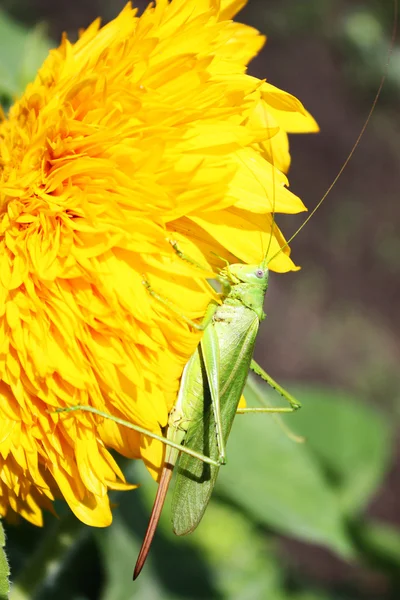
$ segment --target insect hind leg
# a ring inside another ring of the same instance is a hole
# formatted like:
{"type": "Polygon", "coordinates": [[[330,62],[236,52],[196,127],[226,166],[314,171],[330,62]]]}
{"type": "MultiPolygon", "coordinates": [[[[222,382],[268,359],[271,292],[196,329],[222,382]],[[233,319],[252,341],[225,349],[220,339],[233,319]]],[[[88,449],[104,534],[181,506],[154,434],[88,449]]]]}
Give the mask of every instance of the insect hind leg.
{"type": "Polygon", "coordinates": [[[149,437],[192,457],[196,458],[202,462],[215,466],[220,466],[220,461],[211,458],[196,451],[192,450],[186,446],[177,443],[165,437],[159,435],[151,431],[120,418],[97,409],[89,405],[75,405],[73,406],[58,408],[53,411],[47,411],[50,413],[69,413],[77,411],[88,412],[109,420],[113,421],[127,428],[135,431],[149,437]]]}

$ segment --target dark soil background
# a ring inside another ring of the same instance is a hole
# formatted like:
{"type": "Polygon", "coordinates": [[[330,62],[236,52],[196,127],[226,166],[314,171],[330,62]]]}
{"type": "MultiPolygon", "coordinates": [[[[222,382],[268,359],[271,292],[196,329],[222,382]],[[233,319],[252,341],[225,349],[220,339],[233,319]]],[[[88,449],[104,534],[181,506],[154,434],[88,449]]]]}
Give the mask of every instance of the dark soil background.
{"type": "MultiPolygon", "coordinates": [[[[400,323],[398,306],[400,299],[400,121],[399,117],[400,53],[398,42],[393,49],[392,63],[381,96],[365,133],[353,157],[321,208],[292,243],[293,258],[303,267],[299,273],[272,276],[267,307],[268,318],[258,344],[258,358],[273,376],[284,381],[314,382],[351,391],[368,403],[378,404],[396,419],[400,405],[400,323]]],[[[292,165],[289,175],[291,188],[310,209],[317,204],[345,161],[366,119],[385,68],[393,23],[392,1],[251,0],[237,18],[256,27],[269,37],[263,53],[250,65],[250,72],[296,95],[319,122],[321,132],[317,135],[300,135],[291,137],[292,165]]],[[[50,36],[58,40],[63,29],[74,39],[78,27],[85,27],[99,14],[106,20],[114,17],[123,6],[125,0],[59,0],[1,0],[0,5],[21,21],[32,24],[41,20],[48,24],[50,36]]],[[[351,582],[357,597],[380,598],[385,596],[385,581],[370,571],[349,567],[324,551],[290,541],[282,543],[284,559],[318,583],[329,586],[334,582],[351,582]]],[[[397,455],[393,460],[392,472],[369,510],[385,521],[400,525],[400,469],[397,455]]],[[[304,218],[291,216],[277,219],[287,237],[300,225],[304,218]]],[[[142,8],[145,3],[139,0],[135,4],[142,8]]]]}

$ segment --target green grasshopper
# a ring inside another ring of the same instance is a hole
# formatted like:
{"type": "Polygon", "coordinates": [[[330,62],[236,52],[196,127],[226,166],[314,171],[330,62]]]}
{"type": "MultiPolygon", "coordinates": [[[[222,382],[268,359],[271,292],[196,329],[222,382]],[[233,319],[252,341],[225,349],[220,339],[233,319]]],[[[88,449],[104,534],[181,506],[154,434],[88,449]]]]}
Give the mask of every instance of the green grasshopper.
{"type": "Polygon", "coordinates": [[[210,304],[203,325],[204,333],[200,344],[184,369],[177,401],[171,412],[168,425],[167,440],[175,442],[168,447],[158,489],[149,524],[134,572],[134,580],[138,576],[145,562],[159,519],[175,464],[179,461],[172,507],[173,531],[178,535],[184,535],[193,531],[199,523],[206,509],[216,481],[220,466],[226,463],[225,447],[250,369],[259,375],[289,402],[290,407],[252,409],[243,407],[240,412],[286,413],[297,410],[301,404],[273,380],[252,358],[260,322],[264,319],[263,304],[268,285],[269,271],[264,262],[259,265],[232,264],[223,269],[218,278],[222,286],[221,305],[210,304]],[[175,443],[185,444],[182,448],[189,448],[197,452],[196,458],[186,453],[180,456],[175,443]],[[204,459],[215,456],[213,462],[204,459]]]}

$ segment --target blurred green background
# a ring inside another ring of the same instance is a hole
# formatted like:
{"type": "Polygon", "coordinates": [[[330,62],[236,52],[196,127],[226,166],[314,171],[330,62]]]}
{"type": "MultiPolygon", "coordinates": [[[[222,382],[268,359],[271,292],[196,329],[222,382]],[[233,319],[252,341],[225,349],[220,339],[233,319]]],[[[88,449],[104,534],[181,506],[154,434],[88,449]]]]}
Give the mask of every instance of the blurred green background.
{"type": "MultiPolygon", "coordinates": [[[[274,419],[266,417],[237,417],[229,444],[229,464],[222,471],[215,496],[198,531],[186,538],[177,538],[171,533],[167,506],[147,565],[135,585],[129,581],[156,488],[140,464],[125,464],[129,480],[144,482],[141,489],[113,497],[117,505],[113,525],[105,530],[90,529],[78,523],[61,502],[58,507],[59,521],[48,515],[43,530],[24,523],[6,526],[15,598],[74,600],[184,599],[237,600],[394,600],[400,598],[400,483],[398,418],[400,402],[400,353],[398,307],[400,296],[400,205],[398,197],[400,154],[399,99],[400,79],[400,51],[397,43],[393,50],[392,63],[379,103],[358,149],[324,205],[292,244],[294,260],[304,268],[298,273],[272,276],[267,305],[268,317],[258,338],[257,358],[270,374],[299,396],[305,407],[285,423],[308,440],[304,445],[293,442],[274,419]]],[[[269,37],[265,50],[250,66],[250,72],[298,96],[319,122],[321,134],[292,136],[291,188],[311,209],[323,195],[346,158],[366,118],[385,67],[393,22],[392,1],[251,0],[238,19],[255,26],[269,37]]],[[[0,24],[0,94],[4,107],[22,89],[46,54],[49,39],[59,40],[63,29],[73,38],[98,15],[109,21],[124,6],[123,0],[2,0],[0,24]]],[[[305,217],[278,218],[287,237],[305,217]]],[[[256,402],[259,389],[253,383],[247,400],[256,402]]]]}

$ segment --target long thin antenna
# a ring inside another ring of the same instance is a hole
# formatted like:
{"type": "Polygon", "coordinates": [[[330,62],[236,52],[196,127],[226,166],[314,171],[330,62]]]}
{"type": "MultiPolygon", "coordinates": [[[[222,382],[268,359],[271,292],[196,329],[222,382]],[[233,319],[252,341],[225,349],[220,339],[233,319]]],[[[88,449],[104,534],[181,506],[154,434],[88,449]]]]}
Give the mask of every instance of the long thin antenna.
{"type": "MultiPolygon", "coordinates": [[[[272,219],[270,231],[270,236],[267,249],[262,262],[263,267],[265,267],[267,263],[267,257],[271,248],[273,233],[276,223],[275,217],[276,197],[276,190],[275,167],[273,149],[271,141],[271,136],[268,139],[272,169],[272,191],[273,195],[272,210],[272,219]]],[[[266,116],[268,122],[268,113],[266,116]]]]}
{"type": "MultiPolygon", "coordinates": [[[[265,255],[263,249],[263,241],[262,234],[260,231],[262,253],[264,258],[263,257],[262,265],[265,265],[266,259],[271,245],[274,226],[276,226],[275,214],[276,198],[276,189],[275,168],[274,164],[272,147],[271,142],[271,138],[268,138],[269,143],[270,147],[272,170],[272,177],[273,181],[272,185],[273,189],[272,214],[272,218],[269,242],[267,248],[265,255]]],[[[248,169],[251,174],[259,183],[261,188],[265,189],[264,185],[256,173],[250,169],[249,165],[246,163],[240,155],[237,156],[242,162],[244,167],[248,169]]]]}
{"type": "Polygon", "coordinates": [[[394,18],[390,44],[386,63],[383,74],[381,78],[380,83],[367,117],[355,142],[352,147],[350,152],[342,166],[330,185],[317,204],[305,220],[279,251],[268,261],[268,264],[286,248],[307,224],[317,211],[338,181],[347,166],[359,144],[363,136],[378,102],[381,92],[387,76],[392,56],[397,33],[398,7],[398,0],[394,0],[394,18]]]}

